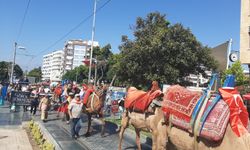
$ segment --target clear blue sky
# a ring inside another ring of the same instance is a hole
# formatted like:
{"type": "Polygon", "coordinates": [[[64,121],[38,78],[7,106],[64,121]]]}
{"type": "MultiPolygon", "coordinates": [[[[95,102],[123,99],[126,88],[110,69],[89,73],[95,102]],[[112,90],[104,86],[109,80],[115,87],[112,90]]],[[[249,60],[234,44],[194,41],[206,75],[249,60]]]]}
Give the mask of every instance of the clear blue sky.
{"type": "MultiPolygon", "coordinates": [[[[167,18],[172,24],[177,23],[181,23],[186,27],[190,28],[199,41],[208,46],[213,47],[231,38],[233,39],[233,49],[239,50],[240,0],[112,0],[96,14],[96,33],[95,40],[100,42],[100,47],[110,43],[112,47],[112,52],[119,53],[118,46],[121,44],[121,35],[127,35],[131,38],[133,38],[132,30],[128,27],[135,24],[135,21],[138,16],[145,17],[148,13],[157,11],[163,14],[166,14],[167,18]]],[[[94,0],[31,0],[30,4],[20,37],[17,41],[19,45],[26,47],[26,52],[18,51],[20,53],[27,53],[31,55],[35,55],[44,50],[69,31],[93,12],[94,0]]],[[[17,39],[18,34],[27,4],[29,0],[0,0],[0,61],[4,60],[8,61],[12,60],[13,48],[14,43],[17,39]]],[[[30,70],[34,67],[41,66],[42,59],[42,55],[63,48],[64,42],[70,39],[91,39],[92,18],[83,24],[76,30],[53,47],[44,52],[32,60],[30,56],[17,55],[17,63],[24,69],[30,70]]],[[[97,8],[103,5],[108,0],[98,0],[97,8]]]]}

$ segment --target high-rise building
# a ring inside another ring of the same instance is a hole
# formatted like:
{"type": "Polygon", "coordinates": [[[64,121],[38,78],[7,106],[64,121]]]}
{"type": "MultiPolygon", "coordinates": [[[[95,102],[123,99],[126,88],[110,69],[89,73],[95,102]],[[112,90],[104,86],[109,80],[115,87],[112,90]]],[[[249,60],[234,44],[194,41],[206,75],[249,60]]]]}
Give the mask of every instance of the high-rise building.
{"type": "Polygon", "coordinates": [[[62,76],[63,70],[63,66],[64,52],[61,50],[59,50],[43,56],[42,74],[42,80],[60,81],[62,76]]]}
{"type": "MultiPolygon", "coordinates": [[[[67,41],[64,47],[64,50],[59,50],[43,56],[42,75],[42,80],[59,81],[61,80],[63,74],[70,70],[71,70],[81,65],[85,65],[84,61],[89,59],[90,55],[91,41],[75,40],[71,40],[67,41]]],[[[99,46],[98,42],[94,42],[93,45],[94,47],[99,46]]]]}
{"type": "Polygon", "coordinates": [[[51,53],[43,56],[42,72],[42,80],[50,80],[51,68],[51,64],[52,56],[53,56],[51,53]]]}
{"type": "Polygon", "coordinates": [[[240,30],[240,59],[241,63],[246,64],[250,64],[250,1],[248,0],[241,0],[241,13],[240,30]]]}
{"type": "Polygon", "coordinates": [[[51,71],[50,80],[55,81],[60,81],[62,77],[63,73],[63,66],[64,52],[61,50],[57,51],[56,51],[51,54],[53,54],[51,66],[51,71]]]}
{"type": "MultiPolygon", "coordinates": [[[[90,55],[91,41],[75,40],[70,40],[66,42],[64,49],[64,64],[63,62],[64,73],[65,73],[69,70],[71,70],[81,65],[86,65],[82,62],[86,59],[89,59],[90,55]]],[[[94,41],[93,44],[94,47],[99,46],[98,42],[94,41]]]]}

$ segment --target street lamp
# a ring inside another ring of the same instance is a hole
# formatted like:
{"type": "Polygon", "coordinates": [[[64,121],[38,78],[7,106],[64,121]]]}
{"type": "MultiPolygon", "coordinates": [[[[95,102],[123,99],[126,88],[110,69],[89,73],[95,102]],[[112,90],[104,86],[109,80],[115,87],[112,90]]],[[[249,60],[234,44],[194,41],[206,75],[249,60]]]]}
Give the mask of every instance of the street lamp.
{"type": "Polygon", "coordinates": [[[93,55],[92,57],[93,53],[93,46],[95,31],[95,23],[96,9],[96,0],[94,2],[94,10],[93,15],[94,13],[93,17],[92,32],[91,48],[90,55],[90,60],[89,71],[88,78],[88,82],[90,82],[91,78],[91,71],[92,63],[92,59],[93,55]]]}
{"type": "Polygon", "coordinates": [[[10,83],[13,83],[13,78],[14,70],[16,55],[16,50],[17,48],[20,49],[25,50],[25,47],[19,46],[17,47],[17,43],[15,41],[14,45],[14,49],[13,60],[11,71],[10,83]]]}

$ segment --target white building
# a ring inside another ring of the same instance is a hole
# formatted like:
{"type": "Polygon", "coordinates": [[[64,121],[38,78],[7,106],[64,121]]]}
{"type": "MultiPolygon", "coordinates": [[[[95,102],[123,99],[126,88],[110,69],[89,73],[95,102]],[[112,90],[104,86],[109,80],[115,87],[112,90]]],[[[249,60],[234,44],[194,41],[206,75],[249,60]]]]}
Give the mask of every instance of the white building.
{"type": "Polygon", "coordinates": [[[51,65],[52,61],[51,63],[52,57],[53,56],[51,53],[43,56],[42,72],[42,80],[50,80],[51,70],[51,65]]]}
{"type": "MultiPolygon", "coordinates": [[[[61,80],[63,74],[64,74],[68,71],[73,69],[81,65],[85,65],[83,61],[88,60],[90,56],[91,41],[75,40],[70,40],[68,41],[67,41],[64,47],[64,50],[59,50],[43,56],[42,75],[42,80],[59,81],[61,80]]],[[[93,45],[94,47],[99,46],[98,42],[94,42],[93,45]]]]}
{"type": "MultiPolygon", "coordinates": [[[[64,49],[64,64],[63,62],[64,73],[77,67],[81,65],[85,65],[83,61],[87,59],[89,59],[90,55],[91,41],[75,40],[70,40],[66,42],[64,49]]],[[[94,41],[93,45],[94,47],[99,46],[98,42],[94,41]]]]}
{"type": "Polygon", "coordinates": [[[52,56],[51,71],[50,80],[53,81],[60,81],[62,77],[63,73],[63,66],[64,52],[61,50],[57,51],[56,51],[52,53],[53,57],[52,56]]]}
{"type": "Polygon", "coordinates": [[[43,56],[42,74],[42,80],[60,81],[62,76],[63,67],[62,63],[63,65],[64,52],[61,50],[59,50],[43,56]]]}

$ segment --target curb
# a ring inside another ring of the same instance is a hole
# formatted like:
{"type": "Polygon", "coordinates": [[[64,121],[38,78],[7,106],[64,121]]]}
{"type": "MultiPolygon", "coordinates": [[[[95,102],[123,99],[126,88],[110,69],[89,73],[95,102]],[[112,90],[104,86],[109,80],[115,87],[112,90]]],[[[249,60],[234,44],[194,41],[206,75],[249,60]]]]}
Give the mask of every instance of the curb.
{"type": "Polygon", "coordinates": [[[48,140],[54,145],[55,149],[56,150],[62,150],[61,146],[57,143],[57,142],[52,136],[46,128],[42,125],[41,124],[40,122],[36,121],[33,122],[38,125],[41,131],[44,136],[44,138],[46,138],[48,140]]]}

